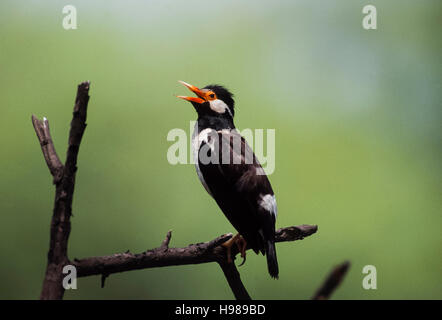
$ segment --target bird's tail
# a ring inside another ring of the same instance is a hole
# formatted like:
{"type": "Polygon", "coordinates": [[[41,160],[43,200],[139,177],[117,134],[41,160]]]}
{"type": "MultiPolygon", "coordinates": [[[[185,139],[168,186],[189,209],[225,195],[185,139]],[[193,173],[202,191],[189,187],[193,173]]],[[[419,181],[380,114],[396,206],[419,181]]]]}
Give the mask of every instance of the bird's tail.
{"type": "Polygon", "coordinates": [[[275,244],[273,240],[267,240],[266,245],[266,253],[268,270],[271,277],[277,279],[278,277],[279,271],[277,259],[276,254],[275,244]]]}

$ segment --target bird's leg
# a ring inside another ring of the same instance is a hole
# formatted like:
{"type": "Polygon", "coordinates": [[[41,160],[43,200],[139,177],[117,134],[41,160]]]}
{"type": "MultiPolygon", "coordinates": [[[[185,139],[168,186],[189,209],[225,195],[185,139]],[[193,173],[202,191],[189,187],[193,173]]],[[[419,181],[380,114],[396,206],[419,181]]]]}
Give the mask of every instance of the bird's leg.
{"type": "Polygon", "coordinates": [[[227,259],[228,263],[232,263],[231,248],[234,244],[236,244],[243,260],[240,266],[244,264],[246,260],[246,250],[247,244],[245,240],[240,234],[236,234],[236,235],[227,241],[222,244],[222,246],[226,248],[227,252],[227,259]]]}
{"type": "Polygon", "coordinates": [[[221,244],[222,246],[226,248],[227,252],[227,261],[228,263],[232,263],[231,251],[231,247],[232,247],[235,242],[236,244],[237,239],[239,235],[240,234],[236,234],[236,235],[232,237],[232,238],[221,244]]]}

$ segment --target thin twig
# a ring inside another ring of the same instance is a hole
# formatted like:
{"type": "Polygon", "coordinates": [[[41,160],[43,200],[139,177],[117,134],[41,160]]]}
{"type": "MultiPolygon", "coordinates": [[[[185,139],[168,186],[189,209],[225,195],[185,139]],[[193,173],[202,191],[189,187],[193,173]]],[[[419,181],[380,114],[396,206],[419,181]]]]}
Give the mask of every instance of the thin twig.
{"type": "Polygon", "coordinates": [[[166,235],[166,237],[164,241],[162,243],[160,249],[165,250],[167,250],[169,248],[169,244],[171,239],[172,232],[173,231],[169,230],[166,235]]]}
{"type": "Polygon", "coordinates": [[[56,152],[50,132],[49,123],[47,119],[40,120],[34,115],[32,115],[32,122],[43,153],[44,158],[52,176],[53,176],[53,182],[54,184],[58,183],[61,178],[63,170],[63,165],[60,160],[56,152]]]}
{"type": "Polygon", "coordinates": [[[334,268],[333,269],[320,287],[312,298],[314,300],[324,300],[328,299],[331,295],[342,282],[350,266],[350,262],[346,261],[339,265],[334,268]]]}

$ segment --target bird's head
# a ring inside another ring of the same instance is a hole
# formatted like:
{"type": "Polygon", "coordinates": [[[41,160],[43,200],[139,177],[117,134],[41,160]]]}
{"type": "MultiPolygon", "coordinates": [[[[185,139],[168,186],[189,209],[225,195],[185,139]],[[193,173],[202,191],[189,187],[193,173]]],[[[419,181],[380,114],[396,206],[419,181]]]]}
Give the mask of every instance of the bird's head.
{"type": "Polygon", "coordinates": [[[182,81],[178,81],[197,95],[197,97],[177,96],[177,97],[191,102],[200,117],[208,116],[219,117],[233,120],[234,112],[234,105],[233,94],[228,91],[227,89],[220,85],[208,85],[201,89],[182,81]]]}

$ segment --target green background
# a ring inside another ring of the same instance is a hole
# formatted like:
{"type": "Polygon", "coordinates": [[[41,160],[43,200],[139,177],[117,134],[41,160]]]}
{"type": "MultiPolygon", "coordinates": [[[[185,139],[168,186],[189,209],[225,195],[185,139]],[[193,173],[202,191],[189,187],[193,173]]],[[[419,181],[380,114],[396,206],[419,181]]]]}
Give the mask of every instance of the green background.
{"type": "MultiPolygon", "coordinates": [[[[239,269],[251,296],[257,299],[309,299],[331,268],[346,259],[353,263],[347,277],[333,297],[337,299],[442,299],[441,216],[441,72],[442,1],[107,1],[11,1],[0,2],[0,255],[0,299],[33,299],[39,296],[46,263],[54,189],[30,120],[32,114],[49,119],[56,148],[64,161],[67,137],[77,83],[91,79],[88,125],[80,151],[69,250],[70,259],[127,251],[140,252],[159,245],[169,229],[173,229],[172,247],[209,240],[233,229],[198,181],[193,165],[170,165],[167,161],[167,133],[174,128],[187,129],[196,116],[191,106],[173,96],[188,93],[176,80],[184,80],[201,87],[212,82],[224,84],[236,94],[236,125],[240,128],[276,128],[276,170],[270,177],[278,202],[278,227],[301,224],[319,224],[318,234],[299,242],[277,245],[281,279],[274,281],[267,274],[264,257],[249,253],[247,263],[239,269]],[[362,29],[362,7],[374,3],[378,13],[378,30],[362,29]],[[64,30],[62,8],[66,3],[77,6],[78,30],[64,30]],[[377,267],[377,290],[362,289],[362,267],[369,264],[377,267]]],[[[66,292],[65,299],[227,299],[234,298],[217,264],[206,264],[134,271],[110,276],[102,290],[99,277],[80,278],[77,289],[66,292]]]]}

